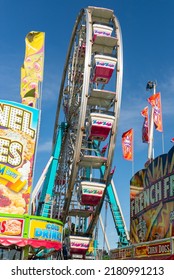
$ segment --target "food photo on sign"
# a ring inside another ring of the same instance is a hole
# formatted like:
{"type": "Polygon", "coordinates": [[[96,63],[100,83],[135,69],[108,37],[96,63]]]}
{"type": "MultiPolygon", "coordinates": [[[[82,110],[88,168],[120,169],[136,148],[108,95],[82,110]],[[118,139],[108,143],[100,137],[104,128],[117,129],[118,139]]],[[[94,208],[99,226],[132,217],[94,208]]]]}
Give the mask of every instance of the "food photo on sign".
{"type": "Polygon", "coordinates": [[[18,214],[22,215],[28,213],[30,193],[32,184],[32,171],[35,152],[36,134],[39,112],[37,109],[21,104],[15,102],[3,101],[1,99],[0,104],[0,199],[0,213],[9,214],[18,214]]]}

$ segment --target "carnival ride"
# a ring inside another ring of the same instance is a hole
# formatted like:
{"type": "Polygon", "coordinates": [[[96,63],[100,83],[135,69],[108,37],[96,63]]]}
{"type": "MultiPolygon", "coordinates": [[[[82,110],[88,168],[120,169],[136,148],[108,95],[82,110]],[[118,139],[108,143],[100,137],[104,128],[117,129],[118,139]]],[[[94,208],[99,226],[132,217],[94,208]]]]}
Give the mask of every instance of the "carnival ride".
{"type": "MultiPolygon", "coordinates": [[[[89,253],[93,252],[92,258],[96,259],[95,249],[97,232],[97,223],[99,219],[105,238],[106,234],[101,216],[101,212],[105,197],[109,204],[115,226],[119,239],[117,248],[109,251],[111,259],[174,259],[174,253],[174,197],[173,193],[174,155],[173,147],[168,153],[153,159],[153,128],[156,118],[162,123],[160,94],[156,92],[156,82],[148,82],[148,89],[153,90],[151,117],[148,135],[149,139],[148,161],[143,169],[134,174],[130,181],[130,211],[131,215],[130,226],[130,238],[128,233],[112,176],[114,171],[112,167],[121,105],[123,66],[123,53],[121,29],[118,20],[112,10],[95,7],[90,7],[82,9],[78,16],[73,29],[65,64],[59,93],[53,140],[52,155],[40,179],[33,192],[31,202],[34,207],[36,215],[60,221],[64,225],[63,236],[63,249],[67,252],[59,258],[68,257],[82,259],[88,259],[89,253]],[[39,194],[39,201],[35,200],[39,194]]],[[[162,127],[158,127],[158,131],[162,131],[162,127]]]]}
{"type": "Polygon", "coordinates": [[[90,242],[94,237],[94,230],[98,221],[105,196],[107,197],[117,232],[120,239],[119,242],[120,246],[129,244],[129,237],[112,178],[112,164],[119,120],[122,90],[123,62],[123,53],[121,29],[118,21],[113,11],[108,9],[95,7],[89,7],[86,9],[82,9],[78,16],[74,26],[66,59],[59,93],[56,117],[54,130],[52,155],[46,169],[42,175],[36,187],[32,196],[32,203],[40,191],[38,206],[36,213],[38,216],[49,217],[61,220],[65,226],[64,231],[64,241],[69,249],[71,257],[77,255],[83,257],[86,253],[90,242]],[[42,190],[40,190],[41,184],[44,179],[42,190]]]}
{"type": "Polygon", "coordinates": [[[96,259],[95,251],[97,231],[97,223],[99,219],[106,238],[105,228],[100,215],[105,197],[109,204],[115,226],[119,239],[117,248],[109,252],[111,259],[173,259],[174,253],[173,224],[174,211],[172,187],[173,170],[173,148],[169,153],[154,159],[152,150],[154,118],[155,112],[161,119],[160,94],[156,94],[156,83],[152,81],[149,85],[153,93],[152,99],[156,98],[152,105],[149,139],[148,161],[144,169],[136,173],[130,181],[131,199],[131,213],[130,238],[128,233],[114,183],[112,178],[114,170],[112,167],[121,105],[123,68],[123,53],[121,29],[118,20],[112,10],[95,7],[89,7],[80,11],[75,24],[70,42],[63,73],[58,100],[57,110],[54,130],[52,155],[33,193],[32,200],[33,206],[36,197],[39,193],[39,200],[36,204],[36,215],[60,220],[64,224],[63,239],[63,248],[66,248],[66,257],[82,259],[87,259],[92,251],[92,258],[96,259]],[[153,109],[156,105],[158,110],[153,109]]]}
{"type": "Polygon", "coordinates": [[[2,150],[8,138],[8,145],[12,144],[19,153],[9,149],[5,150],[6,158],[2,152],[0,160],[1,175],[0,180],[1,186],[0,193],[1,197],[0,234],[0,259],[63,259],[62,247],[66,246],[71,257],[85,258],[89,247],[94,248],[95,238],[94,230],[96,229],[98,220],[102,221],[100,214],[105,196],[109,203],[116,230],[120,238],[119,242],[120,246],[129,244],[129,237],[112,178],[113,174],[112,166],[121,105],[123,65],[123,54],[121,30],[119,23],[113,11],[108,9],[95,7],[89,7],[80,11],[74,26],[65,63],[58,100],[53,139],[52,154],[37,184],[31,192],[33,172],[35,160],[35,147],[38,143],[42,90],[44,51],[44,33],[35,31],[28,33],[25,39],[26,47],[24,63],[21,69],[21,92],[22,104],[11,101],[1,100],[1,125],[0,129],[2,150]]]}
{"type": "Polygon", "coordinates": [[[24,66],[21,70],[21,95],[23,104],[1,100],[1,110],[0,127],[2,151],[0,155],[0,259],[91,259],[97,259],[96,250],[97,244],[98,222],[99,220],[111,259],[174,259],[174,196],[173,192],[174,170],[174,147],[167,153],[153,159],[153,127],[154,123],[153,114],[158,114],[161,118],[160,93],[156,94],[156,82],[148,82],[148,89],[153,90],[153,100],[150,125],[148,159],[144,169],[137,172],[130,180],[130,197],[131,205],[130,238],[128,233],[119,201],[113,179],[113,159],[119,121],[122,92],[123,60],[123,51],[121,29],[117,18],[112,10],[91,6],[80,11],[74,26],[64,67],[58,100],[54,130],[51,156],[38,182],[31,192],[34,159],[40,121],[39,116],[41,101],[41,88],[43,65],[44,34],[40,32],[31,32],[26,36],[27,44],[24,66]],[[109,205],[118,237],[118,245],[116,249],[110,250],[101,214],[105,199],[109,205]],[[12,156],[16,147],[24,152],[16,153],[17,157],[12,156]],[[15,149],[2,149],[7,145],[14,145],[15,149]],[[34,44],[34,48],[29,45],[34,44]]]}

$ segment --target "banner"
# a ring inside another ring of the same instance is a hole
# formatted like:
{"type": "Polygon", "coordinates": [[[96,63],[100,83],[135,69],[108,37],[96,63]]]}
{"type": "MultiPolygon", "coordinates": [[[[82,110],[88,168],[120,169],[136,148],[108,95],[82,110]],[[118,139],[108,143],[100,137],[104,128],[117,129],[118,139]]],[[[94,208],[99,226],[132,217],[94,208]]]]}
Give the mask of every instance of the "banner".
{"type": "Polygon", "coordinates": [[[26,46],[25,53],[24,65],[21,68],[21,93],[22,103],[29,106],[34,107],[36,106],[36,100],[40,97],[39,94],[40,94],[39,89],[39,82],[43,81],[44,56],[44,47],[45,33],[43,32],[39,32],[33,31],[28,33],[25,39],[26,46]]]}
{"type": "Polygon", "coordinates": [[[32,31],[28,33],[25,39],[26,46],[24,63],[24,67],[26,71],[27,76],[32,76],[36,78],[40,81],[44,80],[43,79],[44,51],[44,47],[45,33],[43,32],[32,31]]]}
{"type": "Polygon", "coordinates": [[[0,100],[0,213],[20,214],[22,215],[28,212],[30,193],[32,186],[33,168],[35,149],[37,129],[38,124],[39,110],[14,102],[0,100]]]}
{"type": "Polygon", "coordinates": [[[141,111],[141,115],[145,118],[144,119],[142,130],[142,142],[145,143],[149,143],[149,126],[148,111],[148,106],[147,106],[141,111]]]}
{"type": "Polygon", "coordinates": [[[36,107],[36,101],[38,97],[39,99],[39,83],[37,78],[29,76],[27,76],[26,71],[24,67],[21,67],[21,91],[22,103],[31,107],[36,107]]]}
{"type": "Polygon", "coordinates": [[[131,129],[126,132],[122,134],[122,144],[123,158],[127,160],[133,160],[133,129],[131,129]]]}
{"type": "Polygon", "coordinates": [[[160,131],[161,132],[163,131],[162,124],[162,110],[161,101],[161,97],[160,93],[155,93],[157,94],[154,94],[146,100],[150,103],[154,110],[153,111],[153,119],[156,130],[160,131]]]}

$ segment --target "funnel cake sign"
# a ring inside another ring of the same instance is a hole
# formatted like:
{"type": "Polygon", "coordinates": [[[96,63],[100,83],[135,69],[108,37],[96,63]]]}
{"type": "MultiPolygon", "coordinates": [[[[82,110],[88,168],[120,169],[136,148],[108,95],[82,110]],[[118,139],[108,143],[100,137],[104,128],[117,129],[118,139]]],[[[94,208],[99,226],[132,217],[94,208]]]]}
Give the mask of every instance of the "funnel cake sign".
{"type": "Polygon", "coordinates": [[[28,213],[29,200],[32,183],[32,173],[34,157],[36,138],[39,111],[37,109],[14,102],[0,100],[0,213],[23,214],[28,213]]]}
{"type": "Polygon", "coordinates": [[[156,158],[151,162],[147,168],[139,171],[135,174],[131,180],[130,195],[131,231],[131,241],[134,243],[156,240],[169,237],[174,236],[174,147],[167,153],[169,154],[164,154],[156,158]]]}

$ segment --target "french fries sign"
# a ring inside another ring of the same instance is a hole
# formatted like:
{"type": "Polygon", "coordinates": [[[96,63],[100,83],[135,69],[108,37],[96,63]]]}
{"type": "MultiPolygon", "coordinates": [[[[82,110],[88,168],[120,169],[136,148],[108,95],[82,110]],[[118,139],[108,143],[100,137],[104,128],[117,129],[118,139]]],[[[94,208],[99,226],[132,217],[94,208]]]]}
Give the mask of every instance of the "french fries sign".
{"type": "Polygon", "coordinates": [[[130,193],[130,213],[131,221],[130,230],[131,242],[134,243],[157,240],[174,236],[174,147],[172,147],[168,154],[164,154],[158,157],[151,162],[147,168],[139,171],[133,176],[131,180],[130,193]]]}

